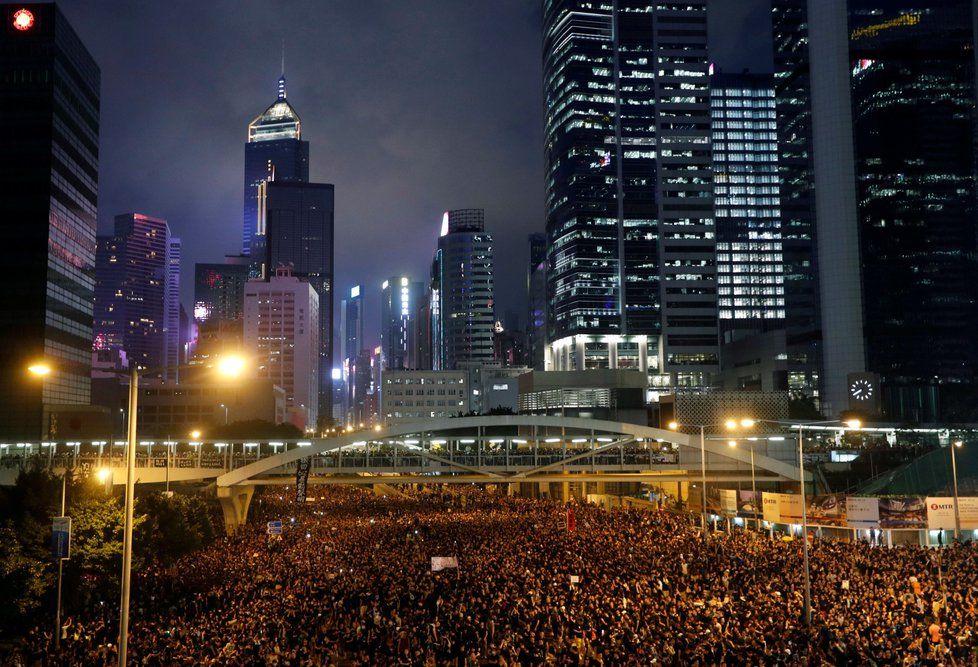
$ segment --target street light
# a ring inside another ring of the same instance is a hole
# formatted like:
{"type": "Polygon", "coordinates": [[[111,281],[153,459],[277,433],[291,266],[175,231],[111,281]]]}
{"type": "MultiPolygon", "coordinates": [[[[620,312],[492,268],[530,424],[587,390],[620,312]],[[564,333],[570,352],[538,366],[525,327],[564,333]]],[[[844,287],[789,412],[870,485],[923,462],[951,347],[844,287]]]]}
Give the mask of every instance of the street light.
{"type": "MultiPolygon", "coordinates": [[[[750,457],[753,512],[755,517],[755,530],[760,532],[760,517],[758,513],[758,501],[756,487],[756,477],[754,455],[754,448],[752,443],[748,445],[750,457]]],[[[732,448],[737,448],[737,440],[729,440],[728,445],[732,448]]],[[[752,441],[748,440],[749,444],[752,441]]]]}
{"type": "Polygon", "coordinates": [[[197,430],[193,430],[190,434],[192,439],[195,441],[199,441],[199,440],[201,436],[201,431],[197,430]]]}
{"type": "MultiPolygon", "coordinates": [[[[138,380],[140,375],[155,374],[184,367],[179,365],[147,369],[140,369],[134,362],[128,370],[129,384],[126,462],[125,521],[122,571],[121,575],[122,583],[121,587],[118,664],[122,667],[126,667],[128,637],[128,625],[130,590],[134,504],[135,471],[138,406],[138,380]]],[[[247,361],[239,355],[226,355],[219,359],[216,368],[218,374],[231,378],[240,376],[247,367],[247,361]]],[[[36,376],[44,376],[52,373],[52,366],[45,362],[38,362],[28,368],[29,372],[36,376]]],[[[60,638],[60,626],[56,636],[60,638]]],[[[115,371],[120,375],[125,371],[115,371]]],[[[60,617],[60,603],[58,611],[60,617]]]]}
{"type": "Polygon", "coordinates": [[[809,550],[808,542],[806,490],[803,451],[803,438],[804,428],[808,426],[815,426],[841,424],[857,431],[862,425],[859,419],[850,419],[845,421],[833,420],[799,423],[774,420],[757,420],[758,423],[767,423],[782,426],[796,426],[798,430],[798,453],[801,496],[804,576],[804,618],[806,626],[811,626],[811,596],[809,550]]]}
{"type": "Polygon", "coordinates": [[[43,377],[49,375],[53,370],[51,366],[44,362],[38,362],[28,366],[27,370],[31,374],[38,377],[43,377]]]}
{"type": "MultiPolygon", "coordinates": [[[[63,565],[64,559],[58,553],[58,568],[57,589],[55,622],[54,645],[56,651],[60,648],[61,628],[62,591],[63,565]]],[[[42,378],[52,373],[52,366],[45,362],[41,361],[30,365],[27,369],[30,374],[37,378],[42,378]]],[[[62,474],[61,507],[61,511],[59,516],[64,517],[66,510],[66,479],[68,471],[66,467],[62,474]]],[[[52,443],[52,453],[54,443],[52,443]]]]}
{"type": "MultiPolygon", "coordinates": [[[[705,431],[707,427],[715,427],[721,424],[692,424],[688,426],[699,427],[700,433],[701,467],[701,476],[702,486],[701,490],[702,504],[702,529],[704,538],[708,536],[707,527],[707,505],[706,482],[706,470],[705,431]]],[[[754,425],[754,420],[749,418],[744,418],[740,419],[729,419],[722,423],[729,430],[735,430],[740,426],[748,428],[754,425]]],[[[678,430],[680,426],[679,422],[675,421],[670,421],[668,425],[670,430],[678,430]]]]}
{"type": "Polygon", "coordinates": [[[954,499],[955,541],[960,538],[960,527],[959,504],[957,479],[956,458],[956,449],[963,447],[963,441],[959,440],[954,442],[952,447],[950,448],[951,452],[952,472],[954,499]]]}

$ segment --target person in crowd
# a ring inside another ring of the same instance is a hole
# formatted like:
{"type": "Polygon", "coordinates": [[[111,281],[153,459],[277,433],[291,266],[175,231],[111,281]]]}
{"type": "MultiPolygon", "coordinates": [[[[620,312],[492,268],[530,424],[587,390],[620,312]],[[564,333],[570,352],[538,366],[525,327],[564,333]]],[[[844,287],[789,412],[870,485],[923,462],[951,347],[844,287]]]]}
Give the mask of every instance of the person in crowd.
{"type": "MultiPolygon", "coordinates": [[[[135,575],[129,641],[131,665],[401,666],[642,665],[919,665],[974,666],[978,655],[978,551],[972,543],[944,549],[940,578],[930,550],[920,547],[881,548],[862,543],[816,541],[811,552],[813,623],[804,625],[800,544],[740,530],[703,537],[687,517],[665,510],[603,510],[583,504],[575,508],[576,530],[567,531],[565,506],[554,501],[509,497],[473,486],[442,486],[409,491],[400,497],[381,497],[358,488],[317,488],[315,500],[299,505],[270,492],[252,502],[252,523],[166,570],[150,569],[135,575]],[[434,556],[455,557],[458,567],[431,571],[434,556]],[[283,519],[282,537],[266,535],[266,521],[283,519]]],[[[38,627],[13,659],[21,665],[111,665],[117,661],[116,600],[97,601],[66,624],[60,652],[52,653],[49,630],[38,627]]]]}

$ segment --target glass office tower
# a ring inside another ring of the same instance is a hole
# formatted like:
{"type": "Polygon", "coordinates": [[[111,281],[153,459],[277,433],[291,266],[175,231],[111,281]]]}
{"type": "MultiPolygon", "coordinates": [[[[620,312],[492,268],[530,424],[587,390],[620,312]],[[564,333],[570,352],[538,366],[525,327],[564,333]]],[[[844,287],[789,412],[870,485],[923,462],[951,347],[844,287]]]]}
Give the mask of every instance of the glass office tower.
{"type": "Polygon", "coordinates": [[[330,416],[333,324],[332,294],[334,271],[334,186],[329,184],[269,181],[260,185],[262,206],[259,217],[259,235],[255,239],[252,262],[265,264],[261,275],[267,279],[282,267],[288,267],[293,276],[307,280],[317,293],[319,310],[319,379],[320,385],[318,414],[330,416]]]}
{"type": "Polygon", "coordinates": [[[586,0],[545,0],[544,5],[544,95],[548,257],[549,342],[546,364],[548,369],[635,368],[648,372],[655,386],[705,387],[717,369],[716,289],[706,16],[705,0],[682,2],[619,0],[597,5],[586,0]]]}
{"type": "Polygon", "coordinates": [[[812,216],[817,249],[807,253],[818,274],[818,287],[822,408],[828,415],[866,403],[852,394],[850,378],[868,374],[881,381],[867,409],[894,421],[972,421],[978,414],[974,409],[976,304],[975,135],[975,7],[972,0],[772,0],[782,173],[788,319],[792,319],[794,281],[788,235],[795,226],[805,229],[804,215],[812,216]]]}
{"type": "MultiPolygon", "coordinates": [[[[179,240],[171,236],[167,221],[137,213],[116,216],[114,235],[97,237],[94,346],[98,350],[120,350],[125,352],[128,360],[142,368],[161,368],[178,364],[179,333],[178,318],[172,331],[168,325],[168,318],[179,317],[179,279],[173,277],[174,269],[178,269],[179,253],[176,257],[177,266],[170,262],[175,247],[179,249],[179,240]]],[[[164,371],[161,377],[176,380],[178,369],[164,371]]]]}
{"type": "Polygon", "coordinates": [[[493,337],[494,317],[493,241],[491,234],[485,231],[483,209],[460,209],[445,212],[433,264],[432,285],[432,299],[437,300],[437,307],[432,310],[433,325],[436,331],[433,337],[433,362],[439,370],[454,370],[460,362],[491,362],[494,357],[493,337]]]}
{"type": "Polygon", "coordinates": [[[0,4],[0,170],[0,203],[3,211],[0,244],[6,276],[4,291],[5,317],[9,324],[0,331],[0,436],[7,438],[56,437],[50,415],[56,405],[88,405],[90,400],[90,385],[98,181],[100,69],[56,4],[0,4]],[[54,369],[47,378],[27,378],[26,366],[45,357],[54,369]]]}
{"type": "Polygon", "coordinates": [[[867,370],[880,374],[887,414],[898,419],[973,421],[978,415],[976,384],[978,373],[978,221],[976,217],[976,147],[975,14],[972,0],[850,0],[848,4],[849,57],[863,291],[863,320],[867,370]]]}
{"type": "Polygon", "coordinates": [[[278,83],[278,96],[275,102],[248,125],[248,138],[245,148],[245,170],[243,236],[242,240],[243,254],[247,255],[251,253],[252,240],[256,232],[260,207],[259,186],[264,181],[308,182],[309,178],[309,143],[301,139],[301,120],[287,99],[284,72],[278,83]]]}
{"type": "Polygon", "coordinates": [[[807,21],[807,0],[772,0],[772,19],[774,50],[774,81],[777,117],[778,155],[782,243],[784,256],[786,345],[789,368],[787,381],[792,393],[814,399],[814,406],[820,405],[821,331],[815,231],[814,164],[812,142],[811,93],[807,21]]]}
{"type": "Polygon", "coordinates": [[[381,292],[381,360],[384,369],[417,369],[416,348],[416,325],[415,320],[424,291],[423,283],[412,281],[408,276],[394,276],[383,282],[381,292]]]}

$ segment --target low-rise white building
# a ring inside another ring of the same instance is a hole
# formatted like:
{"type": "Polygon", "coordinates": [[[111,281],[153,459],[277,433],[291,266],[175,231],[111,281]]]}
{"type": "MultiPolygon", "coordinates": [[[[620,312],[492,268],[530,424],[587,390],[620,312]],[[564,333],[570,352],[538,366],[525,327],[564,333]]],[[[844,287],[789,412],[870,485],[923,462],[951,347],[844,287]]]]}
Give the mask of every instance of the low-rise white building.
{"type": "Polygon", "coordinates": [[[430,370],[384,370],[381,377],[381,412],[383,423],[389,425],[463,415],[470,412],[470,397],[466,371],[430,370]]]}

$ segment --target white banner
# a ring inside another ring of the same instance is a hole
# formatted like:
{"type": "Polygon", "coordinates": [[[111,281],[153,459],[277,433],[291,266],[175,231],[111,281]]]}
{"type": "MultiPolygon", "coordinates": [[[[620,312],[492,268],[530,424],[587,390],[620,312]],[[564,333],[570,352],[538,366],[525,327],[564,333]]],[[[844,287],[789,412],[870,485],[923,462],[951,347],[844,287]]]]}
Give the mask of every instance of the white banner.
{"type": "MultiPolygon", "coordinates": [[[[955,526],[954,497],[926,497],[928,528],[932,530],[953,530],[955,526]]],[[[958,509],[960,520],[960,529],[965,530],[978,529],[978,497],[958,497],[958,509]]]]}
{"type": "Polygon", "coordinates": [[[785,523],[802,524],[802,504],[800,494],[781,494],[780,507],[781,522],[785,523]]]}
{"type": "Polygon", "coordinates": [[[780,516],[780,497],[784,494],[764,492],[762,494],[763,520],[772,523],[778,523],[781,521],[780,516]]]}
{"type": "Polygon", "coordinates": [[[719,489],[720,499],[720,513],[724,516],[733,517],[737,515],[737,490],[719,489]]]}
{"type": "Polygon", "coordinates": [[[431,557],[431,571],[439,571],[452,568],[458,568],[457,557],[431,557]]]}
{"type": "Polygon", "coordinates": [[[852,528],[862,529],[879,528],[879,499],[876,497],[846,497],[846,505],[847,525],[852,528]]]}

